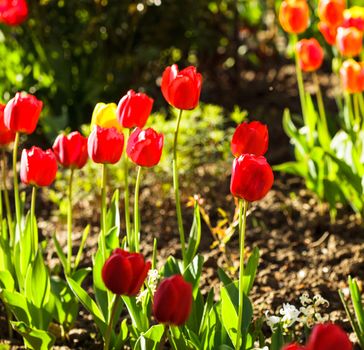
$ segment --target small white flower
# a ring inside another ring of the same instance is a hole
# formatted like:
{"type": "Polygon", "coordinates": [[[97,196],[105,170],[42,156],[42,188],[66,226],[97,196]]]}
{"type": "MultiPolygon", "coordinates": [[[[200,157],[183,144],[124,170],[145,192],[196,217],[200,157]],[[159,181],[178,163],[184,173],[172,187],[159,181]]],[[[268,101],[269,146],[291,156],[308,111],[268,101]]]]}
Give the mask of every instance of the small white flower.
{"type": "Polygon", "coordinates": [[[325,299],[319,294],[318,294],[313,297],[314,303],[316,307],[321,306],[321,305],[327,307],[329,306],[329,302],[325,299]]]}
{"type": "Polygon", "coordinates": [[[294,324],[297,320],[300,313],[300,311],[293,305],[286,303],[287,304],[283,304],[283,306],[280,310],[280,314],[283,316],[281,320],[283,323],[285,328],[288,328],[294,324]]]}
{"type": "Polygon", "coordinates": [[[310,297],[309,299],[309,294],[306,292],[304,292],[300,298],[300,303],[301,301],[302,306],[306,306],[312,303],[312,299],[310,297]]]}
{"type": "Polygon", "coordinates": [[[265,316],[267,320],[267,324],[271,329],[273,333],[276,328],[276,325],[280,323],[281,322],[281,318],[275,315],[269,316],[269,311],[266,311],[265,314],[265,316]]]}
{"type": "Polygon", "coordinates": [[[150,269],[148,273],[148,277],[146,282],[147,288],[140,292],[138,296],[136,298],[136,302],[138,303],[142,303],[145,298],[148,294],[150,292],[153,296],[156,291],[159,278],[159,274],[158,270],[154,269],[150,269]]]}

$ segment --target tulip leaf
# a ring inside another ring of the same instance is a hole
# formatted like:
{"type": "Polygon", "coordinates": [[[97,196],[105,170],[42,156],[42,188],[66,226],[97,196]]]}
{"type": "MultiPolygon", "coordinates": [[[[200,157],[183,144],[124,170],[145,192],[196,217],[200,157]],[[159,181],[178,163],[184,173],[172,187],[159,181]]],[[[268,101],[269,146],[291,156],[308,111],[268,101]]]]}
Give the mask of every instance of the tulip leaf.
{"type": "Polygon", "coordinates": [[[114,226],[108,231],[106,237],[105,236],[106,241],[106,245],[107,249],[112,250],[113,250],[119,247],[119,228],[116,226],[114,226]]]}
{"type": "Polygon", "coordinates": [[[13,328],[19,333],[20,333],[24,340],[26,346],[31,349],[38,350],[47,350],[52,348],[55,341],[55,337],[49,332],[30,327],[24,322],[15,322],[11,322],[13,328]]]}
{"type": "Polygon", "coordinates": [[[7,290],[11,292],[14,291],[15,282],[14,281],[12,274],[7,270],[3,270],[5,271],[0,271],[0,288],[6,289],[7,290]]]}
{"type": "Polygon", "coordinates": [[[108,319],[108,311],[109,313],[108,304],[109,300],[108,297],[107,290],[104,283],[102,279],[102,274],[103,260],[100,248],[96,253],[94,257],[93,268],[93,276],[94,290],[97,303],[104,316],[104,319],[108,319]]]}
{"type": "Polygon", "coordinates": [[[136,299],[135,297],[131,297],[123,296],[122,298],[127,308],[129,313],[132,320],[133,326],[140,332],[145,332],[148,330],[149,326],[149,320],[147,314],[142,311],[142,307],[141,305],[136,303],[136,299]]]}
{"type": "Polygon", "coordinates": [[[129,331],[126,318],[124,318],[124,319],[121,323],[119,333],[115,339],[114,349],[122,349],[124,344],[127,340],[128,339],[129,331]]]}
{"type": "Polygon", "coordinates": [[[186,253],[186,261],[188,265],[194,258],[198,250],[201,238],[201,225],[200,212],[199,207],[196,200],[194,207],[194,217],[192,225],[190,232],[187,248],[186,253]]]}
{"type": "Polygon", "coordinates": [[[181,274],[181,270],[180,269],[177,261],[173,256],[169,256],[167,259],[167,260],[164,265],[163,272],[163,277],[169,277],[176,274],[181,274]]]}
{"type": "Polygon", "coordinates": [[[119,202],[119,191],[117,188],[114,193],[111,201],[109,210],[107,211],[106,222],[106,232],[109,232],[112,228],[116,227],[117,229],[117,235],[119,235],[120,229],[120,223],[119,202]]]}
{"type": "Polygon", "coordinates": [[[82,236],[80,245],[75,259],[74,265],[74,269],[77,269],[78,266],[81,259],[81,258],[86,241],[90,231],[90,225],[87,225],[84,230],[82,236]]]}
{"type": "Polygon", "coordinates": [[[144,333],[141,334],[136,343],[134,347],[135,350],[156,350],[161,348],[161,340],[163,336],[165,327],[164,325],[159,324],[153,326],[144,333]]]}
{"type": "Polygon", "coordinates": [[[63,267],[63,270],[66,271],[67,271],[67,259],[62,249],[56,236],[56,234],[55,233],[52,237],[52,241],[53,240],[57,255],[63,267]]]}
{"type": "Polygon", "coordinates": [[[244,293],[248,296],[251,290],[252,289],[256,274],[260,256],[258,247],[255,247],[252,252],[249,258],[245,270],[244,268],[244,293]],[[245,283],[245,277],[249,277],[249,283],[245,283]]]}

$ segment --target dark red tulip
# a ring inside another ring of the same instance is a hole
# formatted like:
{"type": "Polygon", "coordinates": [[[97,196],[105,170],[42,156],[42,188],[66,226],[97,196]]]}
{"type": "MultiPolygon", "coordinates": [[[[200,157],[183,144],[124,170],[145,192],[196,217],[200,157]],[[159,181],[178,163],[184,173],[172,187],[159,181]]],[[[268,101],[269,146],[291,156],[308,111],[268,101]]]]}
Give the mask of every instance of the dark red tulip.
{"type": "Polygon", "coordinates": [[[20,93],[16,93],[15,97],[9,101],[6,105],[4,113],[4,121],[7,128],[14,132],[17,132],[29,134],[33,133],[37,125],[39,117],[43,107],[43,103],[34,96],[30,94],[20,93]]]}
{"type": "Polygon", "coordinates": [[[324,51],[317,40],[314,37],[309,39],[303,39],[298,42],[296,48],[301,69],[306,72],[316,71],[322,64],[324,57],[324,51]]]}
{"type": "Polygon", "coordinates": [[[77,131],[76,131],[66,135],[62,134],[57,137],[53,145],[53,150],[59,163],[66,168],[76,168],[81,169],[86,163],[88,159],[87,144],[87,138],[82,135],[77,131]]]}
{"type": "Polygon", "coordinates": [[[349,339],[348,335],[338,326],[331,323],[325,324],[319,324],[314,327],[312,331],[306,346],[307,350],[352,350],[353,348],[352,344],[349,339]]]}
{"type": "Polygon", "coordinates": [[[123,128],[132,128],[137,127],[142,128],[144,127],[151,112],[154,100],[143,93],[136,93],[132,90],[129,90],[127,94],[123,96],[118,105],[117,110],[117,114],[118,120],[120,124],[123,128]]]}
{"type": "Polygon", "coordinates": [[[163,145],[164,138],[162,134],[158,134],[156,131],[151,128],[144,130],[136,128],[130,136],[128,140],[127,146],[126,150],[127,154],[133,162],[141,166],[148,167],[154,166],[159,163],[161,157],[163,145]]]}
{"type": "Polygon", "coordinates": [[[130,296],[134,296],[138,294],[151,266],[150,261],[146,262],[142,254],[136,253],[130,253],[117,247],[113,252],[110,257],[106,260],[102,269],[102,278],[105,285],[109,290],[115,294],[130,296]]]}
{"type": "Polygon", "coordinates": [[[15,137],[15,133],[11,131],[5,126],[4,121],[4,114],[5,104],[1,104],[0,102],[0,146],[4,146],[14,141],[15,137]]]}
{"type": "Polygon", "coordinates": [[[49,186],[55,179],[58,167],[56,158],[53,152],[49,149],[45,151],[38,147],[34,146],[28,150],[24,149],[22,152],[20,167],[20,175],[21,181],[25,184],[29,184],[37,186],[49,186]]]}
{"type": "Polygon", "coordinates": [[[202,77],[200,73],[197,73],[196,67],[190,66],[178,72],[178,67],[175,63],[174,65],[167,67],[163,73],[161,86],[162,94],[168,103],[176,108],[184,110],[189,110],[193,109],[198,105],[200,96],[202,81],[202,77]]]}
{"type": "Polygon", "coordinates": [[[184,278],[180,275],[174,275],[163,280],[160,284],[154,296],[153,309],[154,316],[159,323],[180,326],[187,322],[190,314],[193,300],[192,293],[192,285],[184,280],[184,278]]]}
{"type": "Polygon", "coordinates": [[[262,199],[272,187],[274,178],[272,170],[270,166],[267,162],[265,156],[258,156],[251,154],[243,154],[238,158],[234,158],[230,187],[231,192],[234,196],[250,202],[256,201],[262,199]]]}
{"type": "Polygon", "coordinates": [[[15,26],[20,24],[25,21],[28,15],[28,8],[26,0],[0,0],[0,22],[10,26],[15,26]]]}
{"type": "Polygon", "coordinates": [[[238,157],[241,155],[246,153],[258,155],[264,155],[268,148],[268,139],[269,139],[267,126],[257,121],[249,122],[245,122],[239,125],[236,129],[233,135],[231,143],[231,150],[234,156],[238,157]]]}
{"type": "Polygon", "coordinates": [[[88,141],[88,154],[91,159],[96,163],[113,164],[117,163],[120,159],[123,151],[124,143],[124,135],[116,130],[115,128],[104,128],[96,125],[89,136],[88,141]]]}
{"type": "Polygon", "coordinates": [[[306,350],[305,347],[299,346],[298,344],[294,343],[284,346],[282,350],[306,350]]]}

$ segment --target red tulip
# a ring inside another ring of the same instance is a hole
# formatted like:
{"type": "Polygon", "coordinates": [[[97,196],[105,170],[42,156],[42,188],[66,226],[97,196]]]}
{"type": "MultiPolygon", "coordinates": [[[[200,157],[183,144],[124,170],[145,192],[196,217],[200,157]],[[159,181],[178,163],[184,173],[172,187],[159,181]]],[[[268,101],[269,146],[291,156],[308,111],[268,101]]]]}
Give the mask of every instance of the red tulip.
{"type": "Polygon", "coordinates": [[[188,320],[191,310],[193,297],[192,296],[192,285],[184,280],[184,278],[180,275],[174,275],[163,280],[160,284],[154,296],[153,309],[154,316],[159,323],[180,326],[184,324],[188,320]]]}
{"type": "Polygon", "coordinates": [[[29,134],[33,133],[36,127],[43,105],[42,101],[38,100],[35,96],[28,94],[20,93],[16,93],[15,97],[8,102],[5,108],[4,115],[4,121],[7,128],[14,132],[19,132],[29,134]]]}
{"type": "Polygon", "coordinates": [[[86,163],[88,159],[87,144],[87,138],[83,136],[77,131],[71,133],[67,136],[63,134],[59,135],[56,139],[53,145],[53,150],[59,163],[66,168],[76,168],[81,169],[86,163]]]}
{"type": "Polygon", "coordinates": [[[4,121],[4,113],[5,105],[0,103],[0,146],[4,146],[14,141],[15,137],[15,133],[11,131],[5,126],[4,121]]]}
{"type": "Polygon", "coordinates": [[[110,257],[106,260],[102,269],[102,278],[105,285],[109,290],[115,294],[119,295],[134,296],[138,294],[151,266],[151,262],[146,262],[142,254],[136,253],[130,253],[117,247],[113,252],[110,257]]]}
{"type": "Polygon", "coordinates": [[[303,39],[298,42],[296,48],[298,54],[299,62],[301,69],[306,72],[314,71],[318,69],[322,64],[324,57],[324,52],[322,48],[317,40],[313,38],[309,39],[303,39]]]}
{"type": "Polygon", "coordinates": [[[364,62],[359,63],[352,59],[346,59],[343,63],[340,69],[340,74],[342,86],[345,91],[351,93],[358,93],[364,91],[364,62]]]}
{"type": "Polygon", "coordinates": [[[284,346],[282,350],[306,350],[305,347],[299,346],[298,344],[294,343],[287,345],[285,347],[284,346]]]}
{"type": "Polygon", "coordinates": [[[312,331],[306,346],[307,350],[352,350],[353,348],[352,344],[349,339],[348,335],[338,326],[334,324],[328,323],[326,324],[320,324],[315,326],[312,331]]]}
{"type": "Polygon", "coordinates": [[[264,155],[268,148],[268,131],[267,126],[257,121],[249,122],[245,122],[239,125],[236,129],[232,138],[231,145],[231,150],[234,156],[238,157],[243,154],[248,153],[258,155],[264,155]]]}
{"type": "Polygon", "coordinates": [[[154,100],[143,93],[136,93],[132,90],[129,90],[128,92],[120,101],[117,108],[117,116],[119,122],[123,128],[132,128],[137,127],[142,128],[144,127],[151,112],[154,100]]]}
{"type": "Polygon", "coordinates": [[[26,0],[2,0],[0,3],[0,22],[10,26],[15,26],[20,24],[25,21],[28,15],[28,8],[26,0]]]}
{"type": "Polygon", "coordinates": [[[336,41],[337,29],[338,28],[329,26],[326,22],[322,22],[322,21],[318,23],[318,28],[321,33],[326,41],[329,45],[335,45],[336,41]]]}
{"type": "Polygon", "coordinates": [[[318,12],[320,20],[326,23],[332,27],[337,27],[341,25],[343,21],[344,17],[344,12],[346,5],[344,0],[320,0],[318,6],[318,12]]]}
{"type": "Polygon", "coordinates": [[[360,54],[362,49],[363,33],[356,28],[352,27],[347,28],[339,27],[337,33],[336,42],[338,49],[342,55],[348,57],[352,57],[356,56],[360,54]]]}
{"type": "Polygon", "coordinates": [[[290,33],[294,33],[298,34],[304,32],[308,28],[309,24],[309,8],[307,4],[306,0],[283,0],[280,7],[279,14],[279,20],[282,27],[286,32],[290,33]]]}
{"type": "Polygon", "coordinates": [[[20,175],[21,181],[25,184],[29,184],[37,186],[49,186],[55,179],[58,167],[56,158],[53,152],[49,149],[45,151],[38,147],[33,146],[30,150],[23,149],[21,158],[20,169],[20,175]]]}
{"type": "Polygon", "coordinates": [[[202,77],[200,73],[197,73],[196,67],[190,66],[178,72],[178,67],[175,63],[174,65],[167,67],[163,73],[161,86],[162,94],[168,103],[176,108],[184,110],[189,110],[193,109],[198,105],[200,96],[202,81],[202,77]]]}
{"type": "Polygon", "coordinates": [[[136,128],[130,136],[128,141],[126,150],[127,154],[132,160],[135,163],[141,166],[148,167],[154,166],[159,163],[161,157],[163,145],[164,138],[162,134],[158,134],[156,131],[151,128],[144,130],[136,128]]]}
{"type": "Polygon", "coordinates": [[[256,201],[262,199],[272,187],[274,178],[272,170],[267,162],[265,157],[251,154],[243,154],[238,158],[234,158],[230,187],[231,193],[235,196],[250,202],[256,201]]]}
{"type": "Polygon", "coordinates": [[[123,151],[124,143],[124,135],[116,130],[115,128],[104,128],[96,125],[89,136],[88,141],[88,154],[91,159],[96,163],[113,164],[117,163],[120,159],[123,151]]]}

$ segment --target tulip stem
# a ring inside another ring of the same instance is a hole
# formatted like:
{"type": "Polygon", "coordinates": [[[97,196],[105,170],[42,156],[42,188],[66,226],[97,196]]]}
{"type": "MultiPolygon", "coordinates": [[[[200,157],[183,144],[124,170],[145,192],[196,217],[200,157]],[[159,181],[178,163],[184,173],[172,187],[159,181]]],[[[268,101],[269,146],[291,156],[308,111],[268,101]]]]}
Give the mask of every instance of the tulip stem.
{"type": "Polygon", "coordinates": [[[68,188],[68,203],[67,224],[67,244],[68,248],[67,263],[67,274],[70,274],[72,270],[72,260],[71,262],[72,256],[72,223],[73,219],[72,206],[72,190],[73,180],[74,170],[72,167],[70,170],[70,174],[68,188]]]}
{"type": "Polygon", "coordinates": [[[139,196],[141,177],[142,172],[142,168],[140,165],[138,168],[136,182],[135,187],[134,208],[134,247],[136,252],[139,252],[140,248],[139,245],[139,241],[140,235],[139,237],[140,225],[139,202],[139,196]]]}
{"type": "Polygon", "coordinates": [[[318,107],[321,121],[322,122],[325,133],[328,137],[329,140],[329,132],[327,122],[326,114],[324,106],[323,99],[320,86],[318,77],[316,73],[317,72],[313,72],[313,76],[314,84],[316,87],[316,94],[318,107]]]}
{"type": "Polygon", "coordinates": [[[102,164],[102,174],[101,195],[101,246],[101,250],[103,261],[103,263],[106,259],[106,189],[107,169],[106,164],[102,164]]]}
{"type": "Polygon", "coordinates": [[[3,185],[4,197],[7,215],[8,226],[10,241],[10,246],[14,246],[14,236],[13,225],[12,214],[10,206],[9,196],[6,183],[7,174],[6,167],[7,169],[6,162],[6,155],[5,150],[6,149],[2,148],[2,160],[3,164],[2,169],[2,175],[3,185]]]}
{"type": "Polygon", "coordinates": [[[33,258],[36,254],[38,245],[38,239],[35,229],[34,231],[35,219],[35,205],[36,199],[37,187],[33,185],[32,188],[31,203],[30,222],[31,230],[30,228],[31,235],[31,239],[33,250],[34,255],[33,258]]]}
{"type": "Polygon", "coordinates": [[[159,350],[163,350],[165,348],[165,344],[168,332],[168,328],[164,325],[163,326],[163,332],[160,342],[159,346],[159,350]]]}
{"type": "Polygon", "coordinates": [[[181,109],[178,116],[176,127],[174,134],[173,157],[173,179],[175,199],[176,204],[176,208],[178,227],[180,237],[182,256],[184,266],[186,269],[185,252],[185,237],[183,225],[183,222],[181,206],[179,188],[178,168],[177,159],[177,148],[178,136],[179,128],[183,110],[181,109]]]}
{"type": "Polygon", "coordinates": [[[21,232],[21,212],[20,207],[19,188],[18,183],[17,162],[17,157],[19,142],[19,132],[17,132],[15,138],[14,142],[13,157],[13,171],[14,191],[15,206],[16,214],[16,226],[17,224],[19,235],[21,232]]]}
{"type": "Polygon", "coordinates": [[[354,118],[355,120],[354,129],[357,133],[358,132],[360,127],[360,114],[359,99],[359,95],[360,94],[356,93],[353,95],[354,111],[354,118]]]}
{"type": "MultiPolygon", "coordinates": [[[[130,226],[130,217],[129,200],[130,202],[129,195],[129,184],[128,180],[129,170],[129,162],[128,157],[125,150],[124,157],[124,195],[125,217],[125,223],[126,229],[127,243],[129,247],[130,250],[133,250],[132,243],[131,231],[130,226]]],[[[130,129],[128,129],[126,141],[125,139],[125,145],[127,145],[127,142],[130,135],[130,129]]]]}
{"type": "Polygon", "coordinates": [[[106,329],[104,346],[104,350],[109,350],[110,344],[111,335],[113,327],[113,322],[115,317],[116,311],[117,310],[119,306],[120,298],[118,295],[115,295],[115,298],[112,303],[112,309],[110,315],[107,329],[106,329]]]}
{"type": "Polygon", "coordinates": [[[236,343],[235,348],[236,350],[240,349],[243,344],[242,335],[241,333],[243,317],[244,292],[244,263],[245,243],[246,221],[247,211],[249,203],[248,201],[239,198],[239,234],[240,256],[239,279],[239,294],[238,317],[238,321],[236,343]]]}

